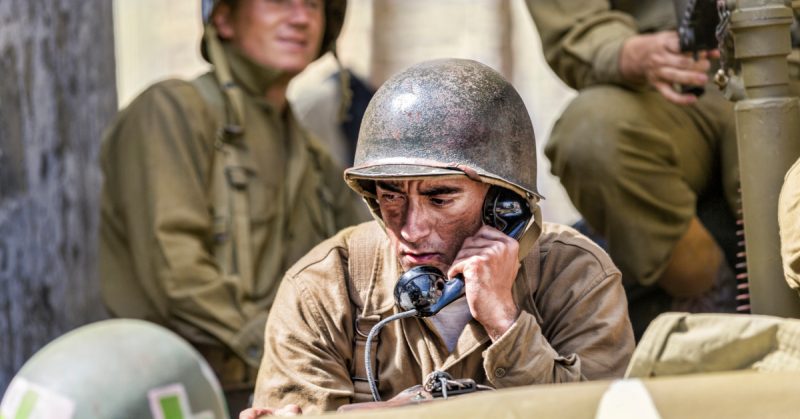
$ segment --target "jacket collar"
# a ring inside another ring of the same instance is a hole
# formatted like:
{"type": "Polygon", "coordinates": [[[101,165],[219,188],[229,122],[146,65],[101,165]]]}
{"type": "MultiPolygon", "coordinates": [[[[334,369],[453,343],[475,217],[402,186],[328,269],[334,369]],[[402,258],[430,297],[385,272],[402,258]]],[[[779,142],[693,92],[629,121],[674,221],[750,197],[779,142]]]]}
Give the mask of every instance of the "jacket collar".
{"type": "Polygon", "coordinates": [[[233,77],[236,83],[249,95],[259,97],[263,97],[265,92],[269,87],[285,75],[284,71],[264,67],[256,63],[246,56],[239,50],[229,43],[223,43],[223,48],[233,77]]]}

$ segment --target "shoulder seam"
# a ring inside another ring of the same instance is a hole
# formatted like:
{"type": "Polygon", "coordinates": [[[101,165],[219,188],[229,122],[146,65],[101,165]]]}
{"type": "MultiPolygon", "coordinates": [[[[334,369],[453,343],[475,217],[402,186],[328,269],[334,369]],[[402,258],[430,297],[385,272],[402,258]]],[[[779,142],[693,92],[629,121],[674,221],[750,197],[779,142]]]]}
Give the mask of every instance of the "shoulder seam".
{"type": "Polygon", "coordinates": [[[313,260],[309,261],[301,267],[296,266],[291,268],[287,271],[286,276],[290,278],[295,278],[313,266],[320,263],[329,257],[331,253],[335,251],[346,250],[347,249],[343,244],[338,244],[333,246],[326,252],[313,260]]]}
{"type": "MultiPolygon", "coordinates": [[[[570,243],[560,238],[555,238],[552,243],[558,243],[564,246],[567,246],[578,249],[582,253],[590,255],[598,264],[602,269],[605,275],[612,275],[620,270],[614,265],[609,256],[609,261],[611,261],[611,264],[605,263],[598,255],[596,250],[591,249],[578,245],[574,243],[570,243]]],[[[546,251],[550,253],[550,248],[546,251]]]]}

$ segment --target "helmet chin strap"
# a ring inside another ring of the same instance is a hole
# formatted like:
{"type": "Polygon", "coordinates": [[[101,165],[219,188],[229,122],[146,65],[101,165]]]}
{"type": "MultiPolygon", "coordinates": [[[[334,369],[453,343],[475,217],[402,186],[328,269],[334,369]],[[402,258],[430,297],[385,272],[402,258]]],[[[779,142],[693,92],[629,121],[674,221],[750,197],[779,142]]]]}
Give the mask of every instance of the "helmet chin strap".
{"type": "MultiPolygon", "coordinates": [[[[338,80],[340,88],[340,104],[337,116],[337,119],[340,124],[346,121],[352,102],[353,96],[353,92],[350,86],[350,72],[342,63],[334,44],[331,52],[336,63],[338,71],[338,80]]],[[[325,48],[324,44],[321,48],[325,48]]]]}
{"type": "Polygon", "coordinates": [[[215,0],[201,0],[201,10],[203,22],[206,25],[210,20],[213,9],[216,2],[215,0]]]}
{"type": "Polygon", "coordinates": [[[234,81],[232,75],[226,56],[216,30],[213,24],[210,23],[205,25],[204,38],[209,58],[214,67],[214,73],[227,101],[229,105],[228,120],[228,124],[237,126],[243,130],[245,125],[244,108],[244,94],[240,87],[234,81]]]}
{"type": "Polygon", "coordinates": [[[542,229],[542,219],[541,210],[538,204],[533,203],[531,208],[533,215],[524,230],[519,240],[519,250],[518,257],[520,262],[524,259],[533,248],[541,233],[542,229]]]}

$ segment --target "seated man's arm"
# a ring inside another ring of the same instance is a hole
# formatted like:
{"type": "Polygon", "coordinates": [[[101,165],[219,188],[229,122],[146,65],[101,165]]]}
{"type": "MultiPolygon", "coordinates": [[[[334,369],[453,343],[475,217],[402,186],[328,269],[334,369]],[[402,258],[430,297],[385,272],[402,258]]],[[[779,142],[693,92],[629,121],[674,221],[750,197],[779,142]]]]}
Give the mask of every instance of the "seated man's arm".
{"type": "MultiPolygon", "coordinates": [[[[702,51],[697,61],[680,51],[677,32],[673,31],[664,31],[646,34],[638,34],[637,24],[633,17],[623,12],[612,10],[609,2],[604,0],[574,1],[542,0],[528,0],[527,4],[541,37],[544,55],[551,68],[570,87],[581,89],[596,84],[610,83],[632,86],[648,85],[659,91],[666,99],[674,103],[684,105],[693,103],[698,99],[693,94],[675,92],[674,86],[679,84],[701,86],[708,81],[707,72],[710,66],[709,57],[716,57],[718,53],[702,51]]],[[[645,5],[650,8],[655,10],[657,6],[645,5]]]]}
{"type": "Polygon", "coordinates": [[[117,250],[131,253],[132,269],[161,316],[167,319],[169,326],[185,336],[198,335],[198,331],[212,336],[229,346],[240,356],[254,366],[258,365],[260,352],[251,348],[261,348],[266,312],[253,307],[252,296],[247,295],[239,278],[223,275],[212,254],[213,227],[208,191],[213,153],[213,139],[204,138],[205,133],[215,133],[214,118],[204,107],[194,87],[187,83],[174,81],[166,87],[162,84],[150,89],[130,105],[105,144],[103,164],[110,204],[108,211],[116,219],[118,230],[107,233],[120,235],[128,248],[117,250]],[[258,313],[252,318],[248,318],[248,313],[258,313]]]}
{"type": "MultiPolygon", "coordinates": [[[[618,271],[607,256],[599,248],[589,250],[574,246],[574,233],[563,233],[569,235],[563,242],[556,240],[550,245],[540,267],[537,288],[521,308],[521,312],[515,323],[485,353],[484,369],[490,381],[499,388],[536,384],[619,377],[623,375],[634,346],[633,335],[627,311],[627,302],[618,271]]],[[[525,264],[521,269],[522,275],[531,275],[532,266],[525,264]]],[[[523,288],[515,287],[515,293],[524,292],[523,288]]]]}
{"type": "Polygon", "coordinates": [[[637,34],[637,25],[630,15],[612,10],[608,0],[527,0],[528,7],[542,41],[542,47],[546,60],[559,78],[572,88],[581,89],[598,83],[626,83],[619,70],[620,51],[625,40],[637,34]]]}

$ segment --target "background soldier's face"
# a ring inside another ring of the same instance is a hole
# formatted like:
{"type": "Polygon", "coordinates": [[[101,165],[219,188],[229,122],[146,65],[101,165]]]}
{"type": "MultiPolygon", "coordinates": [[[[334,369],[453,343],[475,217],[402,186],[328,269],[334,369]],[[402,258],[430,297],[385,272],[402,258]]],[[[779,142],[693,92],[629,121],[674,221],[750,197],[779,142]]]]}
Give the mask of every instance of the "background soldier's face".
{"type": "Polygon", "coordinates": [[[489,185],[464,178],[433,178],[425,180],[377,181],[376,192],[381,214],[394,250],[404,270],[420,265],[432,265],[446,272],[461,247],[464,240],[475,233],[482,226],[481,215],[482,204],[489,185]]]}
{"type": "Polygon", "coordinates": [[[241,50],[249,58],[263,66],[284,71],[292,75],[299,73],[316,58],[320,50],[324,27],[324,0],[238,0],[234,9],[224,3],[220,5],[214,15],[213,19],[221,38],[226,39],[241,50]]]}

